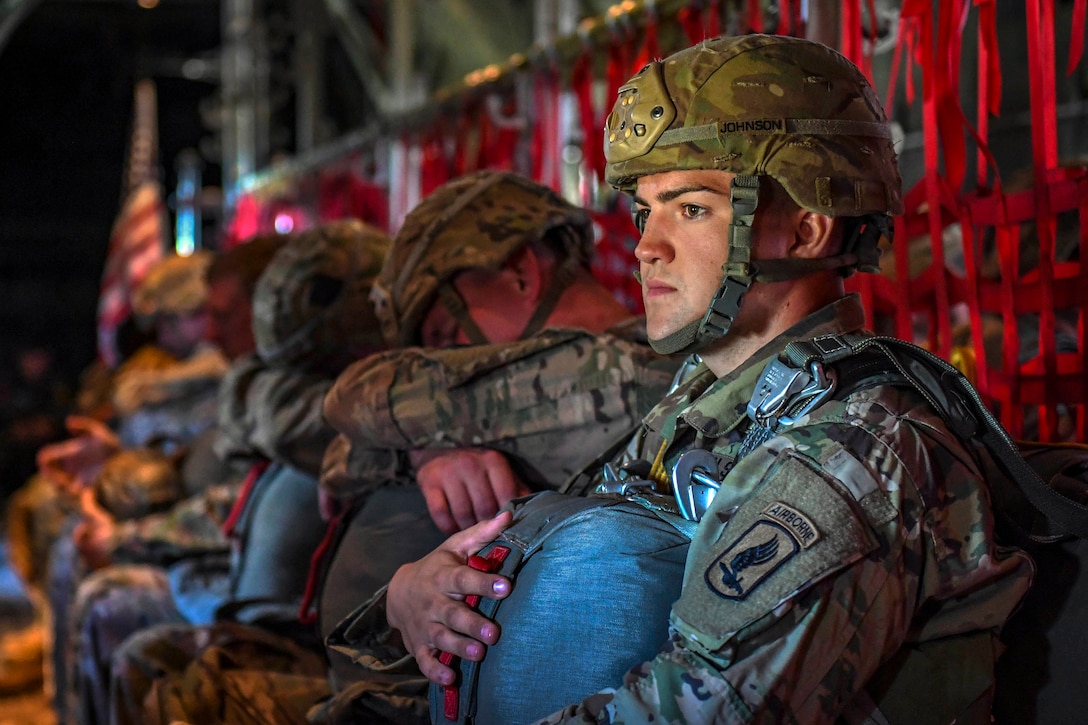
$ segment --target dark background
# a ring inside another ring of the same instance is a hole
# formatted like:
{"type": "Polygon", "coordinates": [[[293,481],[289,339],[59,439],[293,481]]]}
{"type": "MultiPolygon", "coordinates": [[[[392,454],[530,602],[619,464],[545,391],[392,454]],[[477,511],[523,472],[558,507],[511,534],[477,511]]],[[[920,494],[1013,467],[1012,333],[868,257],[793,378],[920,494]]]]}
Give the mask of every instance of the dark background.
{"type": "MultiPolygon", "coordinates": [[[[161,59],[213,51],[219,44],[219,2],[186,0],[144,10],[132,2],[43,2],[16,28],[0,52],[0,313],[0,357],[6,370],[17,347],[31,342],[53,347],[60,370],[71,381],[94,357],[94,329],[98,287],[112,222],[120,207],[123,172],[131,129],[133,83],[137,75],[161,59]]],[[[210,83],[156,75],[159,103],[160,169],[167,191],[174,185],[173,159],[185,148],[196,147],[208,132],[200,120],[199,103],[216,91],[210,83]]],[[[218,183],[218,168],[205,168],[205,182],[218,183]]]]}

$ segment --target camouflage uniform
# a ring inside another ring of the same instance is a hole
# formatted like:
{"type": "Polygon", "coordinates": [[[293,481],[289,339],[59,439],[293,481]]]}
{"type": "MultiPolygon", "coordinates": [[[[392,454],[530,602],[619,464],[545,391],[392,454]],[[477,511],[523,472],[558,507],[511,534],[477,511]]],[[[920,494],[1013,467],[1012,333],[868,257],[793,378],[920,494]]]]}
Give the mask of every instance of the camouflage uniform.
{"type": "Polygon", "coordinates": [[[555,489],[580,470],[587,446],[576,430],[592,435],[602,450],[636,425],[639,411],[647,411],[666,389],[679,361],[654,354],[646,343],[644,320],[635,317],[597,336],[577,329],[547,329],[521,342],[439,350],[414,348],[383,353],[356,363],[341,374],[325,399],[324,416],[344,439],[326,459],[321,483],[344,500],[366,493],[375,485],[410,473],[379,455],[383,449],[402,450],[483,446],[504,452],[531,487],[555,489]]]}
{"type": "Polygon", "coordinates": [[[319,473],[323,452],[336,433],[322,419],[321,404],[332,383],[329,378],[285,368],[271,368],[253,354],[241,358],[234,363],[224,380],[219,399],[219,426],[214,448],[224,460],[251,461],[263,458],[280,461],[315,476],[319,473]]]}
{"type": "MultiPolygon", "coordinates": [[[[409,348],[370,358],[344,371],[325,401],[325,416],[342,434],[327,453],[321,482],[342,499],[358,501],[346,518],[343,536],[327,571],[318,613],[323,634],[330,633],[341,617],[369,598],[402,564],[425,554],[445,538],[431,518],[405,453],[420,449],[482,447],[502,452],[518,475],[531,489],[557,489],[604,451],[625,440],[649,407],[667,390],[680,360],[655,355],[646,344],[644,320],[630,319],[596,335],[580,329],[540,329],[574,275],[587,273],[593,237],[588,217],[550,191],[512,174],[484,172],[459,179],[437,190],[408,216],[374,290],[376,309],[390,344],[418,345],[422,319],[435,304],[443,304],[476,346],[440,350],[409,348]],[[453,281],[462,270],[498,270],[520,247],[550,244],[557,262],[556,281],[516,342],[490,345],[465,311],[453,281]]],[[[421,683],[410,675],[356,681],[362,674],[335,645],[328,650],[338,695],[313,716],[325,720],[389,718],[402,723],[426,717],[421,683]]]]}
{"type": "MultiPolygon", "coordinates": [[[[361,222],[345,221],[295,236],[279,251],[257,284],[254,299],[255,355],[237,360],[220,390],[218,453],[227,460],[273,460],[237,508],[233,556],[219,583],[225,586],[221,603],[240,621],[259,621],[263,627],[277,629],[294,621],[311,555],[325,529],[317,511],[316,480],[322,452],[334,434],[321,418],[321,403],[335,371],[344,365],[344,356],[360,356],[383,345],[366,293],[380,265],[389,239],[361,222]]],[[[307,670],[301,662],[321,661],[317,654],[304,656],[297,644],[281,640],[261,628],[219,622],[209,627],[167,625],[146,629],[115,652],[113,659],[110,717],[117,722],[143,722],[161,715],[143,713],[144,699],[151,692],[167,722],[183,716],[171,709],[197,706],[184,697],[190,676],[183,671],[191,659],[206,670],[223,656],[208,649],[212,644],[230,641],[232,665],[223,669],[223,680],[201,684],[200,706],[211,707],[207,697],[219,684],[231,691],[243,681],[277,680],[274,692],[284,695],[307,670]],[[252,668],[252,679],[240,672],[252,668]]],[[[209,573],[189,561],[170,569],[173,595],[188,617],[211,608],[201,597],[209,573]],[[195,583],[195,593],[184,584],[190,576],[195,583]]],[[[312,683],[317,690],[306,698],[306,706],[326,692],[323,678],[312,683]]],[[[189,620],[206,625],[212,618],[189,620]]]]}
{"type": "MultiPolygon", "coordinates": [[[[916,390],[883,384],[843,394],[778,429],[763,444],[744,446],[748,404],[764,384],[763,366],[790,341],[859,330],[865,324],[858,297],[847,296],[800,321],[721,379],[707,369],[697,372],[648,415],[633,452],[655,462],[650,476],[656,481],[689,449],[705,449],[717,462],[721,486],[692,538],[682,590],[670,616],[670,639],[653,659],[632,668],[621,686],[591,696],[543,722],[989,722],[998,632],[1029,586],[1033,567],[1026,554],[997,545],[986,475],[973,455],[916,390]]],[[[608,181],[630,191],[641,176],[686,169],[718,169],[734,173],[728,256],[719,289],[705,317],[654,343],[656,349],[693,350],[726,336],[749,283],[788,280],[825,270],[875,270],[877,238],[890,232],[887,215],[901,212],[900,181],[887,120],[862,73],[835,52],[806,40],[756,35],[708,41],[644,68],[621,89],[607,128],[608,181]],[[801,210],[843,219],[844,243],[834,256],[817,259],[750,259],[762,176],[776,180],[801,210]]]]}
{"type": "MultiPolygon", "coordinates": [[[[180,360],[156,345],[145,346],[129,357],[113,376],[111,398],[116,413],[118,438],[124,449],[155,446],[171,454],[183,454],[215,424],[217,388],[228,365],[220,352],[210,345],[200,344],[185,360],[180,360]]],[[[54,610],[54,670],[58,713],[63,723],[77,717],[82,706],[68,707],[75,699],[76,681],[68,681],[74,670],[84,617],[106,590],[131,580],[141,586],[141,596],[158,603],[151,608],[161,609],[169,598],[159,579],[123,574],[100,578],[92,591],[77,597],[78,583],[86,572],[69,542],[57,542],[51,558],[50,603],[54,610]]],[[[171,513],[156,513],[146,520],[135,518],[121,522],[113,532],[112,548],[118,561],[161,562],[198,541],[202,548],[210,537],[222,546],[222,536],[188,510],[171,513]]],[[[198,312],[206,302],[207,289],[204,277],[210,258],[200,254],[190,257],[170,257],[156,265],[134,293],[133,306],[141,325],[150,326],[159,314],[189,315],[198,312]]],[[[209,503],[200,503],[197,508],[207,508],[209,503]]],[[[133,455],[125,450],[120,458],[133,455]]]]}
{"type": "Polygon", "coordinates": [[[112,558],[115,564],[81,578],[82,567],[75,563],[79,573],[70,581],[80,581],[70,608],[58,613],[58,628],[64,631],[56,647],[58,678],[57,697],[64,700],[60,708],[64,722],[106,723],[106,693],[108,689],[110,660],[114,651],[129,634],[152,623],[186,621],[175,605],[166,568],[182,559],[228,553],[228,542],[221,528],[239,491],[239,483],[212,485],[200,495],[180,502],[168,511],[117,523],[113,533],[112,558]]]}
{"type": "MultiPolygon", "coordinates": [[[[221,352],[213,346],[203,343],[182,361],[154,347],[142,349],[118,369],[113,381],[112,401],[118,416],[118,432],[122,443],[126,448],[147,445],[183,446],[215,423],[216,391],[220,380],[229,365],[221,352]]],[[[206,273],[213,255],[199,252],[189,257],[170,256],[155,265],[134,292],[132,303],[137,321],[144,327],[153,327],[156,316],[167,314],[188,315],[197,313],[204,307],[207,297],[206,273]]]]}
{"type": "MultiPolygon", "coordinates": [[[[1032,564],[1022,552],[1001,548],[995,540],[988,486],[975,458],[916,391],[884,384],[844,393],[747,447],[748,409],[766,364],[791,341],[860,330],[865,320],[858,297],[849,295],[802,319],[721,378],[701,366],[654,409],[612,470],[641,459],[652,483],[662,488],[684,453],[699,449],[716,462],[720,487],[693,534],[680,593],[670,616],[670,639],[652,660],[633,667],[618,688],[607,689],[545,719],[546,723],[749,722],[989,722],[998,631],[1031,582],[1032,564]]],[[[606,133],[608,179],[615,187],[633,191],[640,176],[680,170],[720,170],[733,173],[728,256],[707,313],[651,345],[666,353],[706,350],[726,336],[751,282],[791,280],[818,272],[876,269],[876,241],[889,231],[887,215],[903,211],[889,126],[867,81],[847,60],[822,46],[790,37],[746,36],[711,40],[644,68],[620,90],[606,133]],[[846,217],[842,248],[823,258],[752,259],[753,227],[763,175],[775,179],[800,209],[831,217],[846,217]]],[[[345,650],[379,679],[406,670],[405,654],[384,626],[384,602],[378,596],[340,636],[357,641],[345,650]]],[[[638,493],[642,505],[677,511],[676,498],[638,493]]],[[[536,675],[547,658],[528,651],[513,657],[536,675]]],[[[586,637],[586,658],[609,644],[586,637]]],[[[578,621],[571,638],[597,632],[578,621]]],[[[476,712],[481,724],[493,713],[476,712]]]]}
{"type": "Polygon", "coordinates": [[[654,354],[646,343],[643,319],[632,319],[598,335],[575,329],[546,329],[521,342],[440,350],[408,349],[375,356],[350,367],[340,376],[325,401],[325,417],[342,435],[341,445],[330,447],[321,481],[343,499],[362,497],[354,524],[330,565],[319,613],[323,635],[383,584],[399,566],[430,551],[446,537],[435,527],[403,456],[389,453],[424,448],[485,447],[503,452],[524,482],[535,490],[558,489],[596,457],[631,433],[645,411],[666,392],[679,361],[654,354]]]}
{"type": "MultiPolygon", "coordinates": [[[[801,722],[862,721],[877,707],[899,714],[928,710],[948,721],[957,716],[972,722],[988,722],[997,632],[1030,584],[1031,564],[1022,553],[1001,550],[994,542],[989,493],[972,456],[916,393],[882,385],[827,404],[743,458],[728,474],[692,541],[682,592],[670,619],[671,638],[656,658],[632,669],[621,687],[595,695],[544,722],[801,722]],[[769,540],[779,545],[760,562],[746,565],[769,540]]],[[[693,444],[708,449],[721,461],[735,460],[742,443],[746,407],[765,362],[792,340],[858,329],[864,317],[857,298],[850,297],[790,331],[734,373],[719,380],[703,368],[648,415],[634,454],[651,460],[663,449],[666,470],[693,444]]]]}

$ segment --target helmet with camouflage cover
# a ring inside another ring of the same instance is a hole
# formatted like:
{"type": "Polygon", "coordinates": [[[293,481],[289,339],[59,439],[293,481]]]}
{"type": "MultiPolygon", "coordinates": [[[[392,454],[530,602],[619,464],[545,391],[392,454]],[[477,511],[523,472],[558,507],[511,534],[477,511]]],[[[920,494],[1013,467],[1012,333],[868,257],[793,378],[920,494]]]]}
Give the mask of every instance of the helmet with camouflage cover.
{"type": "Polygon", "coordinates": [[[472,269],[498,270],[517,250],[550,238],[563,247],[565,258],[553,284],[521,336],[527,336],[538,330],[558,299],[575,267],[587,267],[592,256],[593,239],[592,222],[587,212],[572,205],[550,189],[521,176],[509,172],[483,171],[451,181],[430,194],[408,214],[373,289],[372,298],[387,342],[393,347],[420,343],[420,325],[435,301],[442,300],[474,343],[488,342],[468,315],[452,283],[458,273],[472,269]]]}
{"type": "Polygon", "coordinates": [[[202,309],[207,299],[207,284],[204,276],[212,258],[211,254],[199,251],[189,256],[169,256],[155,264],[134,291],[132,299],[133,310],[141,324],[149,326],[156,316],[162,314],[190,314],[202,309]]]}
{"type": "Polygon", "coordinates": [[[173,460],[156,450],[148,448],[122,449],[110,456],[104,464],[94,483],[95,497],[99,504],[119,520],[128,520],[145,516],[165,509],[177,501],[182,495],[180,477],[173,460]]]}
{"type": "Polygon", "coordinates": [[[750,282],[792,279],[823,269],[878,271],[878,239],[891,233],[888,216],[902,212],[901,183],[890,127],[877,97],[862,73],[845,57],[821,44],[785,36],[752,35],[709,40],[644,67],[621,88],[605,129],[606,178],[616,188],[631,192],[641,176],[669,171],[707,169],[733,172],[733,225],[730,231],[730,257],[723,271],[723,283],[705,317],[654,346],[668,352],[694,349],[726,333],[750,282]],[[751,262],[751,225],[759,199],[760,177],[771,177],[803,209],[828,216],[855,218],[844,227],[843,247],[837,256],[822,260],[784,260],[751,262]]]}
{"type": "Polygon", "coordinates": [[[323,366],[333,364],[331,358],[352,359],[360,354],[384,347],[379,325],[369,301],[370,288],[389,249],[390,239],[384,232],[356,220],[345,220],[331,223],[293,235],[275,255],[257,282],[253,299],[253,330],[257,354],[268,365],[278,367],[289,365],[323,366]]]}

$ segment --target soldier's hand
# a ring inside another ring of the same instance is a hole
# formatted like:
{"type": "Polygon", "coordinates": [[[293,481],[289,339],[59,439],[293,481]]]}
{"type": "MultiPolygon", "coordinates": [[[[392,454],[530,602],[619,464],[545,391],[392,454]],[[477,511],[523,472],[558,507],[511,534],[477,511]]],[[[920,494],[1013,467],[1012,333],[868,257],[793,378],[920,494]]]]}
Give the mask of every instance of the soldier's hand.
{"type": "Polygon", "coordinates": [[[415,469],[417,481],[425,498],[430,515],[438,528],[448,534],[464,529],[493,516],[511,499],[532,492],[520,480],[503,454],[493,450],[481,448],[463,448],[459,449],[435,449],[415,450],[410,453],[410,460],[415,469]]]}
{"type": "Polygon", "coordinates": [[[96,502],[93,489],[85,488],[80,492],[80,502],[83,519],[73,530],[73,539],[84,563],[91,569],[98,569],[110,565],[112,557],[112,541],[115,525],[113,517],[96,502]]]}
{"type": "Polygon", "coordinates": [[[437,549],[421,559],[403,566],[395,573],[389,584],[386,603],[388,623],[400,632],[406,648],[416,659],[422,673],[432,681],[442,685],[451,684],[456,676],[454,670],[438,661],[439,651],[446,651],[468,660],[477,661],[484,659],[485,645],[493,645],[499,638],[499,626],[467,606],[463,599],[472,594],[493,598],[505,598],[512,588],[508,579],[471,568],[467,564],[469,558],[495,539],[511,523],[512,513],[504,513],[452,536],[437,549]]]}
{"type": "Polygon", "coordinates": [[[91,484],[107,458],[121,448],[114,432],[99,421],[82,416],[69,416],[66,421],[67,428],[73,437],[62,441],[44,446],[37,453],[37,463],[40,473],[60,490],[71,495],[78,495],[81,489],[91,484]]]}

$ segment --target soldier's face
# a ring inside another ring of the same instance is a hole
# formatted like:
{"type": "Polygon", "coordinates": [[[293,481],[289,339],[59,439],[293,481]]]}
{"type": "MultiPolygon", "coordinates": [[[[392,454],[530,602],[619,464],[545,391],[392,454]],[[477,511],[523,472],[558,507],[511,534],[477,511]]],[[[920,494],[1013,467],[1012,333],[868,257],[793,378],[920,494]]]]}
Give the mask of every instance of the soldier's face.
{"type": "MultiPolygon", "coordinates": [[[[464,303],[466,311],[489,342],[494,343],[517,341],[529,318],[535,308],[527,305],[515,276],[508,268],[496,272],[488,270],[469,270],[459,273],[454,279],[454,287],[464,303]]],[[[458,321],[439,299],[435,301],[424,320],[421,329],[421,339],[425,347],[448,347],[472,342],[458,321]]]]}
{"type": "Polygon", "coordinates": [[[156,329],[156,339],[159,345],[168,352],[178,358],[185,358],[189,356],[197,345],[205,336],[208,323],[206,309],[202,308],[196,312],[183,314],[173,313],[164,313],[157,316],[155,321],[156,329]]]}
{"type": "Polygon", "coordinates": [[[704,314],[721,280],[721,269],[726,260],[728,251],[726,242],[731,218],[730,185],[733,175],[718,171],[673,171],[641,177],[638,181],[635,197],[636,212],[642,219],[644,230],[634,252],[640,267],[648,334],[651,339],[663,339],[704,314]]]}
{"type": "MultiPolygon", "coordinates": [[[[667,171],[642,177],[638,181],[635,197],[636,209],[645,226],[635,251],[640,267],[648,333],[650,339],[662,339],[703,317],[722,280],[723,268],[728,258],[728,243],[732,212],[730,193],[734,174],[717,170],[667,171]]],[[[786,256],[789,243],[786,226],[772,213],[757,213],[753,237],[752,259],[772,259],[786,256]]],[[[754,285],[744,299],[740,314],[731,329],[738,332],[748,326],[753,318],[762,315],[762,304],[766,295],[759,285],[754,285]]]]}

